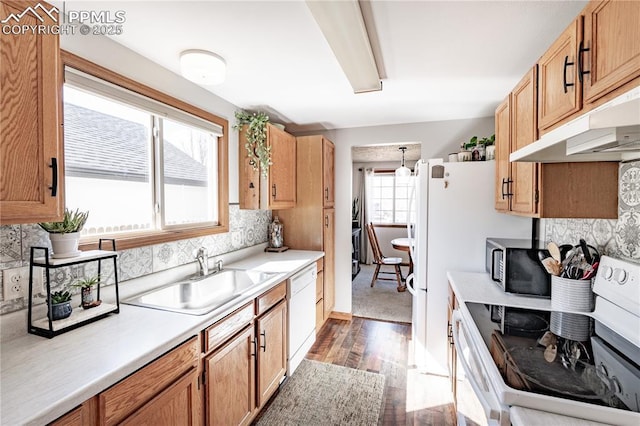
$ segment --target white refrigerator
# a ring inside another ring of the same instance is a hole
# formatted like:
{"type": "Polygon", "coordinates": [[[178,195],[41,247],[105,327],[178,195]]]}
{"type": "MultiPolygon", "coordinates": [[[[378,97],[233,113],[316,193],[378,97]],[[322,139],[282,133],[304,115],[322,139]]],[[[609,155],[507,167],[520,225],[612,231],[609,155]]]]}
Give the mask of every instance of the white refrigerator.
{"type": "Polygon", "coordinates": [[[485,272],[485,238],[490,237],[517,238],[531,238],[532,219],[499,213],[494,210],[495,161],[489,161],[444,163],[442,159],[418,160],[414,169],[413,188],[409,202],[410,218],[407,228],[409,236],[414,238],[411,253],[414,264],[414,273],[407,278],[407,286],[412,295],[412,329],[413,363],[420,369],[429,373],[447,375],[447,336],[448,270],[485,272]]]}

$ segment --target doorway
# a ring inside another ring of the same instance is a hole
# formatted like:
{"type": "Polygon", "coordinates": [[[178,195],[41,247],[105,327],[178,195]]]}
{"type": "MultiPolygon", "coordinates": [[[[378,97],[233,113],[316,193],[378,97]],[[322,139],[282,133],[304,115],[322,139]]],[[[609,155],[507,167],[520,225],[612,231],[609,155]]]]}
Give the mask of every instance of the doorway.
{"type": "MultiPolygon", "coordinates": [[[[352,312],[354,316],[392,322],[411,323],[412,296],[408,291],[398,292],[397,280],[377,280],[371,285],[376,266],[373,262],[373,255],[364,225],[369,222],[373,223],[382,254],[388,257],[398,257],[402,259],[402,275],[405,279],[409,271],[409,253],[393,249],[391,240],[407,236],[406,228],[410,179],[405,179],[404,184],[395,178],[395,171],[402,163],[402,153],[399,147],[408,147],[404,152],[405,166],[411,169],[421,155],[421,143],[396,143],[392,144],[357,146],[352,147],[352,263],[352,312]]],[[[393,267],[383,266],[380,270],[393,272],[393,267]]],[[[393,279],[393,275],[379,275],[393,279]]]]}

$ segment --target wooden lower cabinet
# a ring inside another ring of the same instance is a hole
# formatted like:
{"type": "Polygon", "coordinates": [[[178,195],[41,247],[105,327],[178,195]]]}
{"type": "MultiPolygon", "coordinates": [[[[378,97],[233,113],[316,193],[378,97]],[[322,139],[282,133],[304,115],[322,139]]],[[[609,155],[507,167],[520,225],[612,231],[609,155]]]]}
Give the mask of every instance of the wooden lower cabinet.
{"type": "Polygon", "coordinates": [[[193,393],[197,387],[197,380],[200,355],[200,339],[196,336],[189,340],[98,395],[99,401],[99,416],[100,424],[105,425],[119,424],[127,420],[131,415],[142,416],[151,415],[150,411],[162,409],[165,416],[190,420],[186,424],[201,424],[200,398],[195,398],[193,393]],[[186,396],[189,391],[188,403],[179,403],[180,399],[186,396]],[[164,411],[164,405],[171,401],[171,411],[164,411]],[[194,379],[196,388],[190,388],[194,382],[185,383],[194,379]],[[158,402],[161,397],[163,402],[158,402]]]}
{"type": "Polygon", "coordinates": [[[197,368],[193,368],[192,370],[166,389],[153,399],[123,421],[120,425],[199,425],[202,423],[201,408],[201,394],[199,388],[199,372],[197,368]]]}
{"type": "Polygon", "coordinates": [[[205,350],[204,365],[205,399],[205,414],[206,424],[225,426],[250,424],[259,411],[276,391],[286,374],[287,362],[287,320],[286,283],[283,282],[256,298],[254,304],[245,305],[205,330],[205,342],[217,341],[221,343],[215,347],[207,346],[205,350]],[[248,306],[254,307],[258,316],[247,318],[245,314],[248,306]],[[220,340],[215,337],[219,332],[231,337],[220,340]]]}
{"type": "Polygon", "coordinates": [[[286,301],[282,300],[278,305],[256,320],[257,340],[258,344],[257,361],[257,404],[259,408],[263,407],[278,388],[281,380],[286,375],[287,361],[287,308],[286,301]]]}
{"type": "Polygon", "coordinates": [[[96,396],[86,401],[82,404],[59,418],[50,424],[50,426],[96,426],[99,424],[98,419],[98,397],[96,396]]]}
{"type": "Polygon", "coordinates": [[[255,359],[256,353],[253,323],[231,340],[205,359],[206,407],[206,425],[249,425],[257,411],[255,393],[255,359]]]}

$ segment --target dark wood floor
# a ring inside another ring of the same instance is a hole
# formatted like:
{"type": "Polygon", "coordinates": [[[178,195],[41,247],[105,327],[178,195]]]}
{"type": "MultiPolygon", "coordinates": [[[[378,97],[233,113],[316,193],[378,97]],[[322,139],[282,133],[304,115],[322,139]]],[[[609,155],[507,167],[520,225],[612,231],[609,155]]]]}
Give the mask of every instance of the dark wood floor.
{"type": "Polygon", "coordinates": [[[455,416],[448,378],[423,374],[408,365],[409,349],[411,337],[411,325],[370,320],[354,317],[352,321],[334,320],[330,318],[317,335],[316,342],[307,355],[309,359],[382,374],[386,377],[384,410],[382,425],[456,425],[455,416]]]}

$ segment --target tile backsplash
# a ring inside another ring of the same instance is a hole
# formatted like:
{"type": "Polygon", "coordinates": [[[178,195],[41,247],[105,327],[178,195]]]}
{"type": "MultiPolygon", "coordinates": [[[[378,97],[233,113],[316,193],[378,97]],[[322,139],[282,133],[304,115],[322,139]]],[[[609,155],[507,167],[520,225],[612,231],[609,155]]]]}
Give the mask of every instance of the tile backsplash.
{"type": "Polygon", "coordinates": [[[595,247],[603,254],[626,259],[640,264],[640,160],[627,163],[621,163],[619,173],[618,220],[592,219],[547,219],[543,221],[544,227],[544,238],[546,242],[553,241],[559,244],[577,244],[580,238],[584,238],[587,242],[595,247]]]}
{"type": "MultiPolygon", "coordinates": [[[[128,280],[195,261],[193,251],[202,246],[207,249],[209,256],[215,256],[266,242],[268,237],[268,225],[271,220],[271,210],[240,210],[238,204],[229,205],[229,232],[224,233],[119,251],[118,262],[118,277],[121,284],[128,280]]],[[[3,270],[23,266],[29,266],[30,246],[49,246],[47,233],[36,224],[0,226],[0,279],[3,270]]],[[[97,262],[83,264],[52,270],[52,289],[59,289],[69,285],[79,277],[97,275],[97,262]]],[[[26,297],[5,301],[3,294],[0,298],[0,315],[28,308],[26,297]]],[[[102,278],[107,285],[113,283],[113,267],[110,261],[103,263],[102,278]]],[[[44,299],[41,295],[35,302],[44,303],[44,299]]]]}

